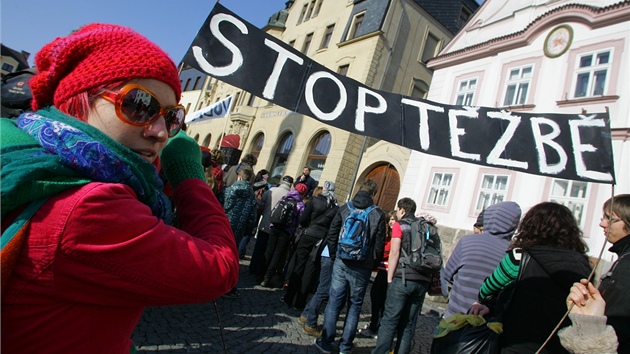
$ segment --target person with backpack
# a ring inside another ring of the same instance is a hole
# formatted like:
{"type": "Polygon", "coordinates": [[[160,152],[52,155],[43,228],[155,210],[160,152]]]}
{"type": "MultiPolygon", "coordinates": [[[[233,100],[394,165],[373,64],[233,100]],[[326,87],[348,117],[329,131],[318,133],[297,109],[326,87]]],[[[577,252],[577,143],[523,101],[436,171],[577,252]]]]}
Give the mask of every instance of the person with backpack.
{"type": "Polygon", "coordinates": [[[410,198],[403,198],[398,201],[396,211],[397,221],[392,228],[392,238],[390,248],[387,279],[388,283],[387,300],[379,328],[376,346],[372,352],[374,354],[385,354],[390,352],[395,335],[398,336],[394,353],[409,353],[411,348],[417,319],[430,284],[431,272],[438,271],[441,264],[441,252],[439,238],[436,227],[423,218],[415,219],[416,203],[410,198]],[[422,261],[423,257],[439,255],[439,260],[431,267],[422,261]],[[429,255],[427,246],[422,242],[433,242],[435,252],[429,255]],[[417,236],[420,241],[414,241],[417,236]]]}
{"type": "Polygon", "coordinates": [[[274,281],[276,275],[281,275],[285,262],[291,235],[293,235],[298,226],[300,216],[304,210],[304,203],[301,201],[307,192],[307,187],[303,184],[299,184],[278,201],[278,202],[271,211],[270,218],[270,226],[271,232],[265,254],[267,262],[267,268],[263,282],[259,285],[269,288],[280,287],[283,283],[274,281]]]}
{"type": "Polygon", "coordinates": [[[330,256],[333,261],[333,268],[328,303],[326,307],[321,338],[315,340],[316,347],[323,353],[328,353],[332,351],[335,339],[336,327],[340,312],[347,300],[349,291],[349,306],[345,320],[341,342],[339,347],[340,353],[349,353],[352,349],[363,302],[372,270],[377,267],[383,256],[386,233],[386,217],[384,212],[374,204],[373,198],[378,192],[377,184],[372,179],[366,179],[351,202],[346,203],[340,207],[332,222],[328,232],[328,244],[330,256]]]}
{"type": "Polygon", "coordinates": [[[291,176],[286,175],[282,179],[279,185],[271,188],[263,193],[258,203],[258,208],[261,213],[261,219],[258,225],[256,240],[250,262],[249,269],[249,273],[255,277],[257,285],[262,282],[267,269],[267,264],[268,260],[264,259],[271,231],[270,226],[270,216],[272,208],[283,197],[290,192],[293,179],[291,176]]]}

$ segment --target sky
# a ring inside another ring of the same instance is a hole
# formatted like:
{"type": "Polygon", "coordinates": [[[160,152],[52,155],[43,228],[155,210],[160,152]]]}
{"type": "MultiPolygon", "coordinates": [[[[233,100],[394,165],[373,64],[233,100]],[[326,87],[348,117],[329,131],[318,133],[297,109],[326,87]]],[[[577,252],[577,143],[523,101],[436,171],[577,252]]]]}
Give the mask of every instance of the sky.
{"type": "MultiPolygon", "coordinates": [[[[25,51],[30,53],[29,64],[33,65],[35,54],[45,45],[57,37],[61,37],[86,24],[96,22],[117,24],[130,27],[153,41],[169,54],[176,63],[180,61],[215,4],[216,0],[186,0],[182,1],[168,0],[2,0],[0,4],[0,41],[5,45],[17,51],[25,51]]],[[[262,28],[271,16],[285,7],[286,0],[219,0],[222,5],[258,28],[262,28]]],[[[476,0],[481,4],[484,0],[476,0]]]]}
{"type": "MultiPolygon", "coordinates": [[[[186,0],[182,1],[164,0],[2,0],[0,6],[0,41],[5,45],[17,51],[25,51],[30,53],[29,64],[33,65],[35,55],[43,46],[56,38],[68,35],[71,31],[89,23],[95,22],[116,24],[130,27],[154,42],[167,52],[175,62],[180,62],[194,38],[215,4],[216,0],[186,0]]],[[[220,0],[222,5],[258,28],[263,27],[272,15],[285,7],[286,0],[220,0]]]]}

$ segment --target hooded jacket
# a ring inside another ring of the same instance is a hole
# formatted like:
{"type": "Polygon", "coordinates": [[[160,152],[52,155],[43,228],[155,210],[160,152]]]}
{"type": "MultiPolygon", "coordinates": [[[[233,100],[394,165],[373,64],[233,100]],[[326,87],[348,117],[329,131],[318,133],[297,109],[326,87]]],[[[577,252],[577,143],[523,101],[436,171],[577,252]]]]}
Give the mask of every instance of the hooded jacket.
{"type": "Polygon", "coordinates": [[[257,202],[252,188],[249,182],[241,180],[234,183],[225,189],[224,204],[224,209],[229,220],[232,230],[237,241],[240,241],[245,235],[251,235],[253,230],[256,225],[257,217],[257,202]]]}
{"type": "Polygon", "coordinates": [[[501,202],[488,207],[484,212],[483,220],[484,230],[482,234],[473,234],[464,236],[455,247],[443,271],[444,280],[452,284],[448,306],[443,317],[449,317],[456,313],[467,313],[470,307],[477,299],[481,285],[485,279],[492,273],[505,255],[521,216],[521,208],[516,202],[501,202]]]}
{"type": "MultiPolygon", "coordinates": [[[[574,251],[554,247],[540,246],[534,246],[525,250],[530,256],[528,263],[521,271],[520,279],[515,285],[515,289],[510,302],[503,316],[503,333],[500,337],[500,345],[503,351],[507,348],[513,353],[534,353],[542,345],[566,312],[566,299],[573,284],[583,278],[587,278],[591,270],[586,256],[574,251]]],[[[558,337],[556,333],[541,353],[568,353],[561,345],[558,337]]],[[[509,296],[509,292],[500,294],[497,303],[503,303],[505,296],[509,296]]],[[[570,321],[565,319],[560,328],[570,325],[570,321]]]]}
{"type": "MultiPolygon", "coordinates": [[[[386,217],[384,213],[380,208],[376,207],[369,213],[369,229],[370,231],[368,256],[362,261],[355,261],[343,260],[346,264],[360,267],[366,269],[375,269],[381,261],[383,256],[386,234],[386,217]]],[[[345,204],[340,207],[331,224],[328,233],[328,241],[329,252],[332,260],[336,259],[338,241],[344,220],[350,214],[349,205],[345,204]]],[[[360,190],[355,196],[352,201],[354,207],[360,209],[364,209],[374,204],[373,200],[369,193],[360,190]]]]}

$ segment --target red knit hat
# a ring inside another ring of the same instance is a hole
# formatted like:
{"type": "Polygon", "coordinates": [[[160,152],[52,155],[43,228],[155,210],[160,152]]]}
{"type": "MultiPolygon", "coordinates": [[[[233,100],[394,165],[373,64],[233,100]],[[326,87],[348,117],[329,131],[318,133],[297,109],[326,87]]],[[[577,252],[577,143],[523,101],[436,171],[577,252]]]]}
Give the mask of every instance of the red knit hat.
{"type": "Polygon", "coordinates": [[[308,189],[308,188],[305,184],[301,183],[300,183],[296,185],[295,184],[295,188],[301,195],[305,195],[307,193],[308,189]]]}
{"type": "Polygon", "coordinates": [[[29,83],[33,93],[32,108],[36,110],[51,105],[57,106],[76,94],[105,86],[116,82],[139,78],[155,79],[167,83],[174,91],[178,102],[181,94],[181,86],[176,65],[163,50],[146,38],[129,28],[107,24],[89,24],[66,37],[56,39],[42,48],[36,55],[35,62],[38,72],[29,83]]]}

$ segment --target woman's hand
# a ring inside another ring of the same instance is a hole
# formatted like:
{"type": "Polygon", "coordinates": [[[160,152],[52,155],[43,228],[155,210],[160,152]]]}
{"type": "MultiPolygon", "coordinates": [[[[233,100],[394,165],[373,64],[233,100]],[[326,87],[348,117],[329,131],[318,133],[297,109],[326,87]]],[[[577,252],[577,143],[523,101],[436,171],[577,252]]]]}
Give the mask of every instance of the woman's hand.
{"type": "Polygon", "coordinates": [[[485,316],[489,314],[490,313],[490,309],[486,306],[477,302],[474,302],[469,311],[469,314],[474,315],[485,316]]]}
{"type": "Polygon", "coordinates": [[[605,311],[605,302],[600,293],[587,279],[581,279],[579,283],[574,283],[567,298],[567,308],[571,308],[571,313],[599,316],[603,316],[605,311]]]}

